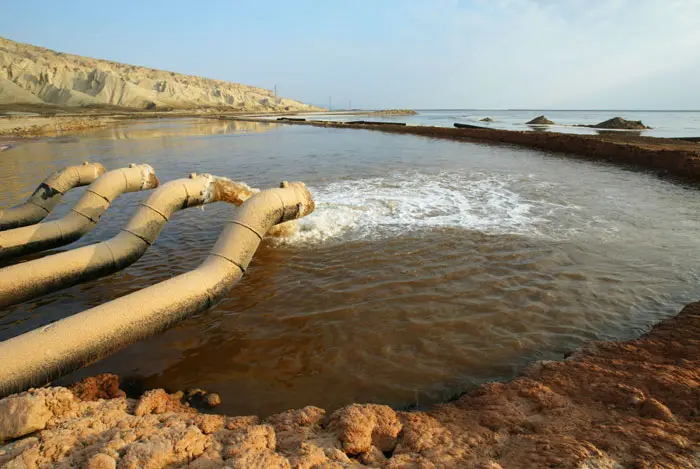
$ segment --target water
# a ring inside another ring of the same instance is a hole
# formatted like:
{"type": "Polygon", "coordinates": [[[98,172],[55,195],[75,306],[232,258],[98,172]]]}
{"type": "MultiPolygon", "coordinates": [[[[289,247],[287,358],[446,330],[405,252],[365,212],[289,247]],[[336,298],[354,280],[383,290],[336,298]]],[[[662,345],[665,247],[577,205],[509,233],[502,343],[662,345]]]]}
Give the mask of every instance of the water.
{"type": "MultiPolygon", "coordinates": [[[[304,180],[317,200],[317,211],[300,222],[300,231],[291,239],[266,241],[258,251],[245,278],[216,306],[59,381],[63,384],[98,372],[113,372],[150,386],[175,390],[195,386],[221,393],[223,413],[264,415],[309,404],[332,409],[351,402],[382,402],[398,407],[423,406],[449,398],[484,381],[509,378],[535,359],[561,359],[564,353],[591,339],[634,338],[696,297],[700,273],[694,254],[699,251],[700,203],[696,190],[640,172],[522,149],[481,145],[359,130],[213,121],[152,121],[82,135],[25,143],[2,154],[0,207],[25,199],[44,176],[57,168],[89,159],[113,169],[131,162],[152,164],[162,182],[196,171],[231,177],[261,188],[276,186],[281,180],[304,180]]],[[[223,203],[178,212],[143,258],[122,272],[0,311],[0,339],[8,338],[195,268],[212,247],[232,209],[223,203]]],[[[96,228],[70,248],[107,239],[120,231],[146,192],[119,196],[96,228]]],[[[83,190],[70,191],[51,219],[64,215],[83,190]]]]}
{"type": "Polygon", "coordinates": [[[404,122],[410,125],[421,125],[445,127],[452,127],[455,122],[497,129],[528,131],[546,131],[585,134],[599,134],[600,130],[576,126],[580,124],[594,125],[614,117],[622,117],[628,120],[639,120],[653,129],[641,131],[625,131],[626,134],[632,133],[643,136],[660,137],[700,137],[700,111],[626,111],[622,110],[600,111],[560,111],[538,110],[420,110],[416,116],[373,116],[349,114],[302,115],[306,117],[323,120],[348,121],[363,119],[363,120],[404,122]],[[525,123],[543,114],[558,125],[549,126],[532,126],[525,123]],[[490,117],[494,122],[480,122],[485,117],[490,117]]]}

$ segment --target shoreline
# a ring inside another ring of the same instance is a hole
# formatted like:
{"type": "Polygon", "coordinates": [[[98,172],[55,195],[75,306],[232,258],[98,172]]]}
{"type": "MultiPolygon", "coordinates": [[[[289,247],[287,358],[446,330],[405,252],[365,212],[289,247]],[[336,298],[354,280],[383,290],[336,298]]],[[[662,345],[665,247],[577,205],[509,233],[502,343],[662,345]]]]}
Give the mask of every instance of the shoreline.
{"type": "MultiPolygon", "coordinates": [[[[32,390],[0,400],[0,466],[17,467],[52,466],[60,464],[93,467],[160,467],[171,464],[193,467],[251,466],[288,467],[349,467],[360,464],[376,467],[480,467],[485,469],[539,467],[604,468],[627,467],[700,467],[700,303],[691,303],[677,316],[664,321],[636,340],[590,343],[562,361],[534,363],[522,374],[508,381],[487,383],[457,398],[424,411],[398,411],[385,405],[353,404],[331,412],[314,407],[288,411],[263,420],[256,416],[229,416],[197,413],[183,401],[183,394],[152,390],[133,400],[119,392],[118,378],[104,379],[92,395],[57,387],[32,390]]],[[[28,122],[29,128],[18,139],[103,127],[133,120],[169,118],[202,118],[371,130],[485,144],[512,145],[640,168],[694,182],[700,181],[700,143],[648,137],[578,135],[497,130],[306,121],[260,120],[260,115],[291,115],[287,113],[231,115],[227,114],[148,113],[47,117],[11,117],[28,122]]]]}
{"type": "Polygon", "coordinates": [[[125,398],[114,375],[86,379],[71,390],[59,387],[39,388],[0,400],[0,437],[10,438],[0,445],[0,465],[7,467],[36,467],[73,464],[82,467],[161,467],[172,465],[202,468],[217,467],[354,467],[361,464],[376,467],[478,467],[486,469],[557,467],[567,468],[664,467],[699,467],[700,458],[700,302],[688,304],[677,316],[665,320],[636,340],[589,343],[562,361],[535,363],[511,381],[487,383],[457,399],[422,411],[396,411],[385,405],[352,404],[330,413],[311,406],[270,416],[263,420],[255,416],[229,416],[199,413],[183,401],[183,392],[168,394],[161,389],[147,391],[138,399],[125,398]]]}
{"type": "Polygon", "coordinates": [[[232,118],[238,116],[264,116],[291,115],[295,113],[283,112],[248,111],[244,112],[233,111],[223,112],[216,109],[165,111],[134,111],[124,110],[118,111],[99,109],[64,110],[60,111],[42,109],[35,111],[11,111],[12,113],[3,112],[0,105],[0,142],[17,142],[31,138],[60,135],[94,129],[99,129],[138,120],[169,119],[189,119],[194,118],[211,119],[232,118]]]}
{"type": "Polygon", "coordinates": [[[253,117],[223,116],[219,119],[274,123],[282,125],[306,125],[329,128],[358,129],[400,134],[406,134],[433,138],[484,144],[510,145],[581,158],[591,161],[604,161],[610,163],[656,171],[658,176],[671,176],[692,182],[700,182],[700,138],[691,137],[679,138],[667,138],[621,135],[589,135],[549,132],[519,131],[484,128],[454,128],[386,123],[371,123],[362,120],[352,123],[332,121],[306,120],[270,120],[253,117]]]}
{"type": "MultiPolygon", "coordinates": [[[[219,109],[163,111],[144,111],[92,109],[81,109],[76,112],[51,115],[56,110],[50,110],[48,115],[36,114],[3,116],[0,107],[0,144],[15,144],[28,139],[67,134],[117,125],[136,120],[191,118],[226,120],[284,125],[308,125],[327,128],[358,129],[484,144],[517,146],[594,161],[602,161],[618,165],[655,171],[658,177],[669,176],[693,183],[700,182],[700,137],[659,138],[616,134],[594,135],[570,134],[551,132],[517,131],[474,127],[458,128],[396,124],[385,122],[374,123],[366,121],[344,122],[303,119],[275,120],[261,118],[275,116],[289,116],[300,114],[307,116],[309,112],[292,113],[288,112],[236,111],[223,112],[219,109]]],[[[320,110],[318,114],[329,114],[320,110]]]]}

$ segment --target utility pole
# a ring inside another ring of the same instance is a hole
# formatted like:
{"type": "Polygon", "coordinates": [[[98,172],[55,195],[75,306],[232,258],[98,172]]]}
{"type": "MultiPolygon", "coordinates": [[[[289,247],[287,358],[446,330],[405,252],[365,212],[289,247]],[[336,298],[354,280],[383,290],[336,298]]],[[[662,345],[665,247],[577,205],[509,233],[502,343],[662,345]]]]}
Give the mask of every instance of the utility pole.
{"type": "Polygon", "coordinates": [[[277,97],[277,86],[275,83],[274,88],[274,96],[277,97]]]}

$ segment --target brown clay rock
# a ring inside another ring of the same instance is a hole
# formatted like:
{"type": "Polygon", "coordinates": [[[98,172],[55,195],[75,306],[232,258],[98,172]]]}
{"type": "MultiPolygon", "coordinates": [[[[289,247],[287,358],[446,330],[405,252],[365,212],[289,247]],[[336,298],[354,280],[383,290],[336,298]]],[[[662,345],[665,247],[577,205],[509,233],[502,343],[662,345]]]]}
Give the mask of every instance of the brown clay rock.
{"type": "Polygon", "coordinates": [[[652,398],[648,398],[640,402],[638,409],[640,416],[659,420],[667,422],[675,422],[676,418],[667,406],[657,400],[652,398]]]}
{"type": "Polygon", "coordinates": [[[308,406],[304,408],[296,410],[289,410],[269,417],[266,422],[274,427],[278,440],[277,447],[289,451],[293,450],[301,445],[302,441],[312,439],[315,434],[321,430],[320,426],[324,419],[326,414],[325,410],[312,406],[308,406]]]}
{"type": "Polygon", "coordinates": [[[410,412],[400,412],[399,417],[402,424],[401,436],[395,451],[395,454],[405,453],[409,452],[416,453],[420,453],[431,448],[442,447],[451,445],[451,440],[450,433],[434,418],[427,414],[410,412]]]}
{"type": "Polygon", "coordinates": [[[85,401],[94,401],[100,399],[112,399],[126,396],[125,392],[120,389],[119,384],[119,378],[116,374],[105,373],[92,377],[85,378],[80,381],[73,384],[69,388],[78,399],[85,401]]]}
{"type": "Polygon", "coordinates": [[[381,451],[393,451],[396,445],[396,439],[402,427],[394,410],[385,405],[368,404],[362,405],[354,404],[338,410],[330,417],[329,428],[335,431],[345,452],[349,454],[356,454],[365,453],[371,450],[372,445],[376,446],[381,451]]]}
{"type": "Polygon", "coordinates": [[[8,397],[0,400],[0,441],[16,438],[44,429],[49,421],[55,414],[62,415],[73,408],[74,396],[65,388],[40,389],[32,389],[26,392],[8,397]]]}
{"type": "Polygon", "coordinates": [[[103,453],[98,453],[90,458],[86,466],[87,469],[116,469],[117,466],[116,461],[113,457],[103,453]]]}
{"type": "Polygon", "coordinates": [[[228,459],[233,459],[234,466],[239,467],[253,467],[286,468],[291,467],[288,460],[275,452],[276,442],[275,432],[272,426],[268,425],[256,425],[242,430],[232,435],[228,443],[223,452],[224,457],[228,459]]]}
{"type": "Polygon", "coordinates": [[[195,410],[181,403],[182,393],[167,394],[163,389],[153,389],[155,390],[146,391],[140,399],[134,412],[135,416],[141,416],[151,414],[161,414],[167,412],[195,412],[195,410]]]}

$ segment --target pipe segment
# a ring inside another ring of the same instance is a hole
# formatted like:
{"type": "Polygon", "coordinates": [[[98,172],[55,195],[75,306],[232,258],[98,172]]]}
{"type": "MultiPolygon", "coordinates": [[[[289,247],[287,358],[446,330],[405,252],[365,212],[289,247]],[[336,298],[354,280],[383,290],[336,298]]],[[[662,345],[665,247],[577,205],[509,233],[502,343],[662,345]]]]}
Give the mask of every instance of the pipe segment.
{"type": "Polygon", "coordinates": [[[221,201],[239,205],[257,192],[243,183],[207,174],[197,175],[193,173],[189,178],[171,181],[159,187],[143,202],[125,227],[113,238],[99,243],[17,264],[0,269],[0,307],[14,304],[80,283],[102,277],[123,269],[137,261],[156,240],[170,217],[178,210],[221,201]]]}
{"type": "Polygon", "coordinates": [[[124,193],[151,189],[156,187],[160,184],[151,165],[132,165],[128,167],[106,172],[86,188],[85,193],[67,215],[57,220],[0,232],[0,260],[8,259],[65,245],[77,240],[90,231],[97,223],[100,217],[117,197],[124,193]]]}
{"type": "Polygon", "coordinates": [[[267,230],[275,224],[303,217],[313,211],[314,203],[311,194],[303,183],[285,183],[280,188],[267,190],[255,195],[235,209],[233,219],[227,223],[215,246],[201,265],[194,270],[13,338],[0,342],[0,397],[49,382],[54,379],[98,360],[128,345],[162,331],[192,314],[206,310],[223,297],[244,274],[251,259],[267,230]]]}
{"type": "Polygon", "coordinates": [[[45,218],[60,202],[67,191],[73,188],[90,184],[106,172],[105,167],[99,163],[91,163],[85,162],[81,165],[66,167],[53,173],[43,181],[25,203],[0,211],[0,231],[36,224],[45,218]]]}

